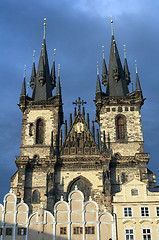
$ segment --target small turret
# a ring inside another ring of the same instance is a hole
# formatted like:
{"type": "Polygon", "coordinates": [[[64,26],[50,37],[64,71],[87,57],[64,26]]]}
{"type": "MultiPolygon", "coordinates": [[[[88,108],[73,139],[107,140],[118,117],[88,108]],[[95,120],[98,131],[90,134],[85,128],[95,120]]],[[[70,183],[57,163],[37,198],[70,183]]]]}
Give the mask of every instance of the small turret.
{"type": "Polygon", "coordinates": [[[60,77],[60,63],[58,66],[58,78],[56,90],[56,94],[54,95],[58,96],[61,96],[61,90],[60,77]]]}
{"type": "Polygon", "coordinates": [[[96,98],[97,98],[101,97],[102,93],[101,85],[99,75],[99,70],[98,61],[97,64],[97,76],[96,89],[96,98]]]}
{"type": "Polygon", "coordinates": [[[107,66],[106,65],[104,53],[104,46],[102,46],[103,50],[102,49],[103,54],[103,58],[102,73],[102,84],[106,87],[107,87],[108,77],[107,66]]]}
{"type": "Polygon", "coordinates": [[[137,69],[137,64],[135,60],[136,75],[136,91],[141,91],[142,92],[140,83],[137,69]]]}
{"type": "Polygon", "coordinates": [[[54,49],[54,53],[53,64],[51,72],[51,79],[52,83],[51,81],[52,87],[52,89],[54,89],[56,85],[56,79],[55,66],[55,53],[56,49],[54,49]]]}
{"type": "Polygon", "coordinates": [[[36,74],[35,61],[35,49],[33,52],[33,62],[32,71],[30,85],[31,88],[34,89],[36,78],[36,74]]]}
{"type": "Polygon", "coordinates": [[[26,64],[24,67],[24,77],[22,87],[20,98],[19,106],[22,112],[24,112],[26,107],[26,64]]]}
{"type": "Polygon", "coordinates": [[[130,80],[130,74],[127,61],[126,54],[126,47],[125,49],[126,45],[124,45],[124,72],[127,84],[128,86],[131,81],[130,80]]]}

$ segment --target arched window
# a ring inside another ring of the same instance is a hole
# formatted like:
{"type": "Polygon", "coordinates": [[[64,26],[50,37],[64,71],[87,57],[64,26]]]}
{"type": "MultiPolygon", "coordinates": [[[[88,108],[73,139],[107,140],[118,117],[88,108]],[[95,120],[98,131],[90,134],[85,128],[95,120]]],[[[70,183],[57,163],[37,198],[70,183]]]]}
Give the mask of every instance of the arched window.
{"type": "Polygon", "coordinates": [[[43,144],[44,140],[44,124],[42,119],[38,119],[37,121],[36,128],[36,144],[43,144]]]}
{"type": "Polygon", "coordinates": [[[39,198],[39,194],[38,190],[34,190],[33,194],[32,195],[32,203],[38,204],[40,199],[39,198]]]}
{"type": "Polygon", "coordinates": [[[123,117],[119,117],[117,120],[117,138],[120,139],[125,139],[125,133],[124,118],[123,117]]]}

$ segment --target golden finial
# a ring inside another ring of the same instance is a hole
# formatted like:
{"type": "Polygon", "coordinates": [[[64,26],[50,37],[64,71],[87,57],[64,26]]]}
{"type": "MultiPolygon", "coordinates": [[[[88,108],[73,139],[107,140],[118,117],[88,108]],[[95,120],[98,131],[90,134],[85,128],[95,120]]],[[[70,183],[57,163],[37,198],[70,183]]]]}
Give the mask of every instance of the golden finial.
{"type": "Polygon", "coordinates": [[[104,45],[102,45],[102,46],[103,51],[102,49],[103,56],[103,60],[104,58],[104,45]]]}
{"type": "Polygon", "coordinates": [[[24,79],[26,76],[26,65],[24,65],[24,79]]]}
{"type": "Polygon", "coordinates": [[[113,22],[112,15],[110,16],[111,18],[111,26],[112,36],[114,36],[113,26],[113,22]]]}
{"type": "Polygon", "coordinates": [[[98,60],[97,63],[97,75],[99,75],[99,69],[98,60]]]}
{"type": "Polygon", "coordinates": [[[55,56],[56,52],[55,54],[56,49],[54,49],[54,57],[53,61],[55,61],[55,56]]]}
{"type": "Polygon", "coordinates": [[[60,75],[60,64],[58,64],[58,78],[60,75]]]}
{"type": "Polygon", "coordinates": [[[29,82],[27,82],[27,97],[29,93],[29,82]]]}
{"type": "Polygon", "coordinates": [[[33,64],[35,61],[35,50],[33,50],[33,64]]]}
{"type": "Polygon", "coordinates": [[[124,43],[123,47],[124,45],[124,57],[126,60],[126,45],[124,43]]]}
{"type": "Polygon", "coordinates": [[[136,73],[138,73],[137,68],[137,61],[135,59],[135,63],[136,73]]]}
{"type": "Polygon", "coordinates": [[[46,21],[45,23],[46,19],[45,17],[44,20],[44,25],[43,23],[44,27],[44,40],[46,36],[46,21]]]}

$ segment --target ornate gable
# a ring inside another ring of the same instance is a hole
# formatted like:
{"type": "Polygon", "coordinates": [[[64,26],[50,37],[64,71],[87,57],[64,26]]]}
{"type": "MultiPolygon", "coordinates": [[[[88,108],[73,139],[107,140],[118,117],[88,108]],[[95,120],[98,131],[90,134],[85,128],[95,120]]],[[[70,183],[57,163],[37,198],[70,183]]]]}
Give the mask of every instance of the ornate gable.
{"type": "Polygon", "coordinates": [[[100,151],[95,141],[95,137],[93,131],[92,134],[87,124],[83,115],[80,110],[78,113],[74,120],[74,121],[70,129],[64,142],[62,146],[61,153],[63,155],[99,155],[100,153],[100,151]]]}

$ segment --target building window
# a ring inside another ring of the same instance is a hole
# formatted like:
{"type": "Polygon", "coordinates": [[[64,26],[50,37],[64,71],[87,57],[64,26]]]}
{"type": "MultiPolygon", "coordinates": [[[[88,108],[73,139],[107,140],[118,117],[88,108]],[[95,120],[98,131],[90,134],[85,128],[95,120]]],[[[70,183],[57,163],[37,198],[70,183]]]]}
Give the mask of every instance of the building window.
{"type": "Polygon", "coordinates": [[[131,189],[131,195],[133,196],[137,196],[138,194],[138,189],[131,189]]]}
{"type": "Polygon", "coordinates": [[[134,240],[134,230],[132,229],[125,229],[125,240],[134,240]]]}
{"type": "Polygon", "coordinates": [[[93,227],[85,227],[85,234],[95,234],[95,228],[93,227]]]}
{"type": "Polygon", "coordinates": [[[132,208],[130,207],[124,207],[124,217],[132,217],[132,208]]]}
{"type": "Polygon", "coordinates": [[[156,207],[156,216],[159,217],[159,207],[156,207]]]}
{"type": "Polygon", "coordinates": [[[141,216],[143,217],[147,217],[145,216],[149,217],[149,208],[147,207],[141,207],[141,216]]]}
{"type": "Polygon", "coordinates": [[[73,230],[73,234],[82,234],[83,232],[83,228],[81,227],[74,227],[73,230]]]}
{"type": "Polygon", "coordinates": [[[117,120],[117,139],[122,139],[120,140],[125,139],[125,122],[123,117],[119,117],[117,120]]]}
{"type": "Polygon", "coordinates": [[[32,195],[32,203],[38,204],[40,202],[39,199],[40,201],[39,197],[40,199],[38,190],[34,190],[33,194],[32,195]]]}
{"type": "Polygon", "coordinates": [[[66,235],[67,233],[67,228],[65,227],[60,227],[60,235],[66,235]]]}
{"type": "Polygon", "coordinates": [[[18,230],[17,234],[20,235],[26,235],[26,228],[18,228],[18,230]]]}
{"type": "Polygon", "coordinates": [[[12,228],[6,228],[6,235],[12,235],[12,228]]]}
{"type": "Polygon", "coordinates": [[[44,140],[44,124],[42,119],[38,119],[36,125],[36,144],[43,144],[44,140]]]}
{"type": "Polygon", "coordinates": [[[151,240],[152,239],[151,234],[151,229],[143,229],[142,232],[143,235],[142,240],[151,240]]]}
{"type": "Polygon", "coordinates": [[[3,229],[1,227],[0,229],[0,237],[2,234],[3,229]]]}

